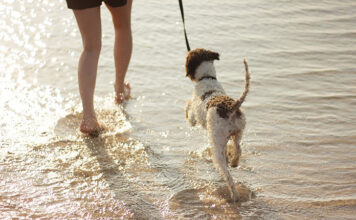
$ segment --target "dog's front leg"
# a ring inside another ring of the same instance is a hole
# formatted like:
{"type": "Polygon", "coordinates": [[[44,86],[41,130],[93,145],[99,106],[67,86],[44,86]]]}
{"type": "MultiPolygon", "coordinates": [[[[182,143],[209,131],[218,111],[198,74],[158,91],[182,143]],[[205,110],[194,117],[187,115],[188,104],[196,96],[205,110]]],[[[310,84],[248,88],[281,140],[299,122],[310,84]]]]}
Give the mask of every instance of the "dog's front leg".
{"type": "Polygon", "coordinates": [[[196,120],[194,114],[193,110],[192,112],[192,106],[191,108],[192,102],[191,100],[188,100],[185,107],[185,112],[186,120],[188,120],[191,126],[195,126],[196,124],[196,120]]]}

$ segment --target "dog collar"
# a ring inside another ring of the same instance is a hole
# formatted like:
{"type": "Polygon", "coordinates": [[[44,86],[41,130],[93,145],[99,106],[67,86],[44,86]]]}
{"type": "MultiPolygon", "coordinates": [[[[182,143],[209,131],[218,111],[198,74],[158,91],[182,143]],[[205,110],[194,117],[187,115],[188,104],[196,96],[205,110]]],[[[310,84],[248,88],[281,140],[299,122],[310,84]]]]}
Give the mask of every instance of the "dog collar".
{"type": "Polygon", "coordinates": [[[197,81],[205,80],[203,79],[209,79],[216,80],[216,77],[210,76],[204,76],[202,77],[197,81]]]}

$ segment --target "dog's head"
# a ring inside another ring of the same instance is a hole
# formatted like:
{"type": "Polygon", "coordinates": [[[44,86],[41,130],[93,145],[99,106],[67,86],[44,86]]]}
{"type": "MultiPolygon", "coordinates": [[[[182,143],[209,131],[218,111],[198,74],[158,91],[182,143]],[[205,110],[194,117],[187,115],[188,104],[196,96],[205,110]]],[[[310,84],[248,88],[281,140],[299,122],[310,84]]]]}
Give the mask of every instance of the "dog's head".
{"type": "Polygon", "coordinates": [[[219,54],[215,52],[208,50],[200,48],[191,51],[187,54],[185,67],[186,71],[186,76],[190,78],[192,81],[199,80],[201,77],[206,76],[211,76],[215,77],[216,75],[215,69],[213,63],[214,60],[219,60],[219,54]]]}

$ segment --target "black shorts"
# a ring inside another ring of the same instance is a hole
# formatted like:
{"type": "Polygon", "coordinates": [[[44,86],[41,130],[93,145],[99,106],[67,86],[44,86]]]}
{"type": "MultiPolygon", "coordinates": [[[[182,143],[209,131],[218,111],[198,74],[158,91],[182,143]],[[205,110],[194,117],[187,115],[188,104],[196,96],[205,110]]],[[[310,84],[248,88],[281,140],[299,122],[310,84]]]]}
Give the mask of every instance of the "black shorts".
{"type": "Polygon", "coordinates": [[[102,4],[103,1],[108,5],[112,7],[117,7],[124,6],[127,2],[127,0],[66,0],[68,8],[73,9],[84,9],[98,7],[102,4]]]}

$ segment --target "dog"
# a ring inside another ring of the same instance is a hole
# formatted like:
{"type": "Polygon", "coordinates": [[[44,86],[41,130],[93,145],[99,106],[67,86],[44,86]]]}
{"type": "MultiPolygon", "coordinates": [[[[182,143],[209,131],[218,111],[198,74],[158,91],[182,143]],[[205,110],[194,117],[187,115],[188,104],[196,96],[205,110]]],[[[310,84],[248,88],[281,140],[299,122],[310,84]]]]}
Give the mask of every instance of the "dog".
{"type": "Polygon", "coordinates": [[[245,127],[246,121],[245,117],[240,108],[246,97],[250,86],[250,75],[247,62],[244,58],[245,76],[244,90],[240,97],[236,101],[227,96],[222,86],[218,81],[216,77],[216,71],[214,65],[214,60],[219,60],[219,53],[204,49],[199,48],[188,52],[185,65],[186,75],[195,85],[192,99],[188,100],[185,107],[185,113],[186,119],[192,127],[198,124],[207,129],[210,144],[212,148],[213,161],[217,169],[219,170],[226,181],[231,194],[231,198],[236,203],[239,199],[239,195],[227,166],[227,158],[226,153],[228,140],[232,139],[233,144],[232,155],[230,165],[237,168],[241,154],[240,143],[243,131],[245,127]]]}

